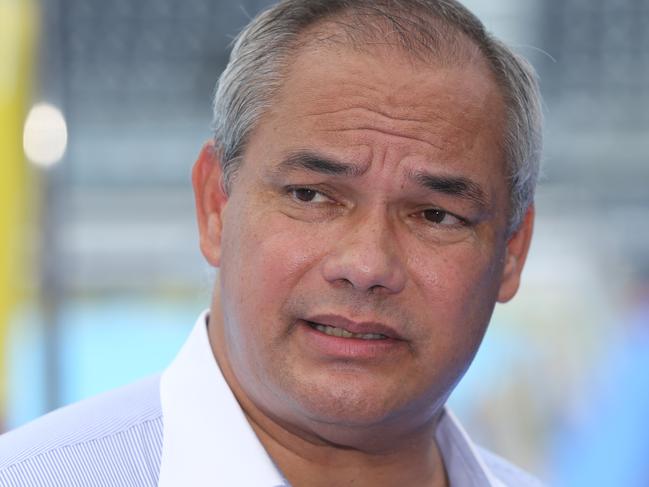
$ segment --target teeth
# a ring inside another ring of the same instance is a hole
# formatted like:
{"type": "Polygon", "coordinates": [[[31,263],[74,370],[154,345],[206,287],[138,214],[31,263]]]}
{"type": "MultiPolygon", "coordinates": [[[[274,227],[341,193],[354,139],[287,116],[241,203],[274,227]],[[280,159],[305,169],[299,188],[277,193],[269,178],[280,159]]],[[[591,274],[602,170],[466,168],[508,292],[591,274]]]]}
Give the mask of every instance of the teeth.
{"type": "Polygon", "coordinates": [[[362,334],[352,333],[342,328],[335,327],[331,326],[312,323],[312,326],[319,331],[331,336],[346,338],[357,338],[367,340],[378,340],[387,338],[385,335],[381,334],[370,333],[366,334],[362,334]]]}

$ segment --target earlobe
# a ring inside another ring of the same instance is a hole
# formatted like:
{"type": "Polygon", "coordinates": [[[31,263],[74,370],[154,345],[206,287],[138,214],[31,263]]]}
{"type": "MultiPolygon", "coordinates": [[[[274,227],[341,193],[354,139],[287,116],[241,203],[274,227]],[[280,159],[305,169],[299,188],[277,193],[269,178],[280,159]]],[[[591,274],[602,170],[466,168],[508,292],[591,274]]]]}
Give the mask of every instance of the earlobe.
{"type": "Polygon", "coordinates": [[[530,245],[533,231],[534,215],[534,207],[532,204],[528,209],[525,215],[524,219],[519,228],[510,238],[508,242],[505,254],[502,278],[497,300],[503,303],[508,301],[513,298],[519,287],[521,275],[530,245]]]}
{"type": "Polygon", "coordinates": [[[220,263],[222,224],[222,214],[227,201],[227,197],[222,188],[221,181],[222,172],[219,158],[213,142],[211,141],[204,144],[192,170],[192,183],[194,191],[197,219],[199,230],[201,252],[209,263],[214,267],[218,267],[220,263]]]}

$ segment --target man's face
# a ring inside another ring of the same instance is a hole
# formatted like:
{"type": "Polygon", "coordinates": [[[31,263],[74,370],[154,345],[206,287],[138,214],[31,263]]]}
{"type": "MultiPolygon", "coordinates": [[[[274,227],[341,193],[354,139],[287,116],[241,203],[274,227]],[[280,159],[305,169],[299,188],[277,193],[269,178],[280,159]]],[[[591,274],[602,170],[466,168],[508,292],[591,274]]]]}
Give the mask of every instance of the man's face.
{"type": "Polygon", "coordinates": [[[226,360],[243,392],[261,409],[284,422],[319,433],[334,425],[356,428],[378,425],[416,426],[432,418],[470,363],[484,334],[496,300],[507,300],[514,294],[528,241],[531,216],[525,224],[525,236],[507,240],[508,190],[501,146],[504,110],[501,97],[484,63],[478,59],[471,65],[444,67],[410,63],[398,52],[384,51],[371,54],[342,49],[305,50],[298,54],[279,95],[251,137],[229,198],[215,208],[215,216],[202,232],[202,248],[211,263],[220,267],[220,303],[215,303],[209,325],[219,330],[220,362],[226,360]]]}

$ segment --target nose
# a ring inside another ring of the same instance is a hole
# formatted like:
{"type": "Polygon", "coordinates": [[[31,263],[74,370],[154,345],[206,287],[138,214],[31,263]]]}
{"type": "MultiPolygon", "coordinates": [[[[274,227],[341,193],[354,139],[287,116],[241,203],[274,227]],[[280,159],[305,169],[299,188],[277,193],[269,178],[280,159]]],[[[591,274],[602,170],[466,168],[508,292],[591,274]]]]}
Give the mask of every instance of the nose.
{"type": "Polygon", "coordinates": [[[407,278],[403,262],[403,257],[400,253],[394,232],[390,227],[387,215],[375,215],[357,219],[355,223],[353,229],[337,241],[330,253],[326,256],[322,267],[324,279],[335,285],[345,285],[360,291],[371,292],[379,292],[387,294],[399,293],[405,286],[407,278]]]}

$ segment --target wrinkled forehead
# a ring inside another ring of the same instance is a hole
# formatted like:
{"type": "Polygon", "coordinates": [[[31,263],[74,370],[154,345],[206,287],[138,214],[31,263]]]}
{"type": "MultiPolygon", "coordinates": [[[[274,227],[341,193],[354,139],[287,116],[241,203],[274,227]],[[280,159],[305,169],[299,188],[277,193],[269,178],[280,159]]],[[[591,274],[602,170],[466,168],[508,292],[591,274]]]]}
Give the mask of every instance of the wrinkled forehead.
{"type": "MultiPolygon", "coordinates": [[[[308,117],[323,112],[344,122],[349,111],[342,110],[349,101],[362,108],[372,110],[389,118],[424,122],[420,130],[424,139],[427,128],[444,119],[454,119],[461,133],[488,120],[494,143],[502,149],[506,120],[506,106],[502,91],[485,58],[466,36],[457,30],[451,34],[457,37],[444,54],[463,53],[450,60],[406,56],[403,42],[394,39],[383,42],[371,42],[371,37],[362,42],[364,33],[347,24],[350,19],[320,24],[314,31],[304,33],[306,41],[294,52],[281,84],[275,94],[267,116],[288,110],[293,114],[308,117]],[[350,42],[349,31],[355,36],[350,42]]],[[[378,36],[376,32],[370,31],[368,36],[378,36]]],[[[373,25],[372,29],[379,29],[381,25],[373,25]]]]}
{"type": "Polygon", "coordinates": [[[335,159],[368,164],[371,159],[389,151],[390,161],[399,160],[418,165],[434,161],[440,164],[466,165],[488,163],[496,170],[503,166],[503,152],[499,143],[502,138],[503,103],[498,90],[479,66],[436,68],[420,62],[414,67],[393,49],[384,55],[360,52],[344,47],[304,49],[294,55],[291,68],[251,142],[262,137],[266,154],[276,149],[283,153],[317,147],[320,155],[327,154],[335,159]]]}

